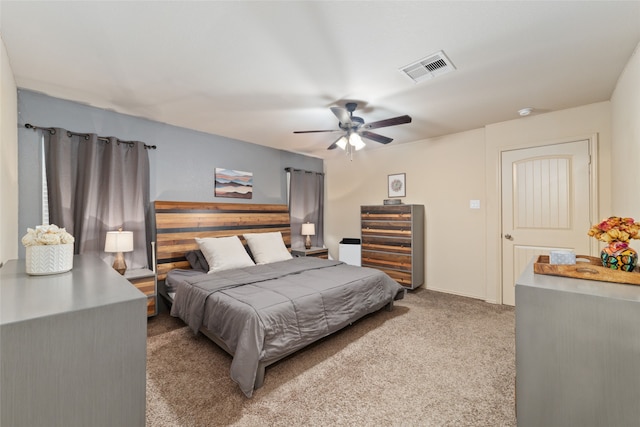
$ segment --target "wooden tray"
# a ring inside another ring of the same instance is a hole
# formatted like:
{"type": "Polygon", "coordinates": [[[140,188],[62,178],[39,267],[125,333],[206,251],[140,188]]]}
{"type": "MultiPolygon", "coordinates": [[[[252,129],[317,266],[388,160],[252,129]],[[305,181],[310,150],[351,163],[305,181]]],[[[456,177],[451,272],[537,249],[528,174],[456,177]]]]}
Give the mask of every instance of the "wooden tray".
{"type": "Polygon", "coordinates": [[[631,272],[610,269],[602,266],[601,258],[582,255],[576,255],[576,265],[557,265],[549,264],[549,256],[545,255],[540,255],[534,265],[534,273],[583,279],[636,285],[640,285],[640,271],[638,266],[631,272]]]}

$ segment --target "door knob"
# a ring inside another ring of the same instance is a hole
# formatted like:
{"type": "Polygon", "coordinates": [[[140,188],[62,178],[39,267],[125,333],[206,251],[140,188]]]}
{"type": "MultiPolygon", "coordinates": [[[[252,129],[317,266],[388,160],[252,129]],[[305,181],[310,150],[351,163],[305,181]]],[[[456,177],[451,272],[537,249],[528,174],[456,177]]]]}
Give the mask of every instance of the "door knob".
{"type": "Polygon", "coordinates": [[[504,237],[509,240],[513,240],[513,239],[512,235],[508,234],[507,233],[504,237]]]}

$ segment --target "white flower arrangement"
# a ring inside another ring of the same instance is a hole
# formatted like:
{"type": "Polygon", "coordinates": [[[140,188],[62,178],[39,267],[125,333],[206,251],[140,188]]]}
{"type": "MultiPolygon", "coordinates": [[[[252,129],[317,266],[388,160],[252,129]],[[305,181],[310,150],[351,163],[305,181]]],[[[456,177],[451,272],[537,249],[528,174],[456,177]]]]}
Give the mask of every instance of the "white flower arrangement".
{"type": "Polygon", "coordinates": [[[49,225],[44,225],[38,226],[34,229],[30,228],[27,229],[27,234],[22,237],[22,243],[25,247],[47,245],[54,245],[71,244],[75,241],[74,237],[65,230],[65,228],[60,228],[54,224],[49,225]]]}

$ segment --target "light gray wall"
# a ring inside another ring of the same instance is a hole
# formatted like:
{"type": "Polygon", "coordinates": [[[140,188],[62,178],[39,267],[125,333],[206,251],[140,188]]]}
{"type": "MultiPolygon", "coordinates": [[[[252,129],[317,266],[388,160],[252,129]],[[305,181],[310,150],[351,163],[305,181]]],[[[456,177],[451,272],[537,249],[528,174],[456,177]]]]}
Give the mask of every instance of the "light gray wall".
{"type": "Polygon", "coordinates": [[[3,40],[0,35],[0,163],[0,268],[5,261],[16,258],[18,253],[17,237],[18,233],[16,226],[18,219],[18,168],[17,164],[18,156],[17,107],[17,87],[3,40]]]}
{"type": "MultiPolygon", "coordinates": [[[[18,90],[18,136],[19,148],[18,157],[19,189],[19,238],[25,233],[27,228],[41,223],[41,179],[40,165],[42,155],[36,132],[23,127],[27,123],[43,127],[60,127],[71,131],[96,133],[101,136],[112,136],[125,140],[138,140],[158,147],[149,151],[150,164],[151,200],[196,201],[206,201],[248,203],[286,203],[286,178],[285,167],[291,167],[319,172],[323,172],[323,160],[302,155],[165,124],[72,102],[25,90],[18,90]],[[214,197],[214,171],[218,167],[253,172],[253,198],[248,200],[221,198],[214,197]]],[[[24,248],[20,245],[20,258],[24,257],[24,248]]]]}

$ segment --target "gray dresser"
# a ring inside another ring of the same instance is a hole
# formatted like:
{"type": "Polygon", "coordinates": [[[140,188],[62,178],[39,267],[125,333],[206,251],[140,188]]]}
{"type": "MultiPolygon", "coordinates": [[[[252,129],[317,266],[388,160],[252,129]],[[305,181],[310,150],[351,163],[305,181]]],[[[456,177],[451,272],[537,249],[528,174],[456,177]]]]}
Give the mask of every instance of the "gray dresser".
{"type": "Polygon", "coordinates": [[[15,427],[58,426],[62,427],[83,426],[145,426],[146,362],[146,296],[109,266],[96,256],[75,256],[73,270],[62,274],[42,276],[30,276],[26,274],[24,260],[9,260],[0,270],[0,425],[15,427]]]}
{"type": "Polygon", "coordinates": [[[516,283],[516,394],[518,427],[541,426],[585,427],[592,426],[639,426],[640,420],[640,286],[535,274],[531,262],[516,283]]]}

